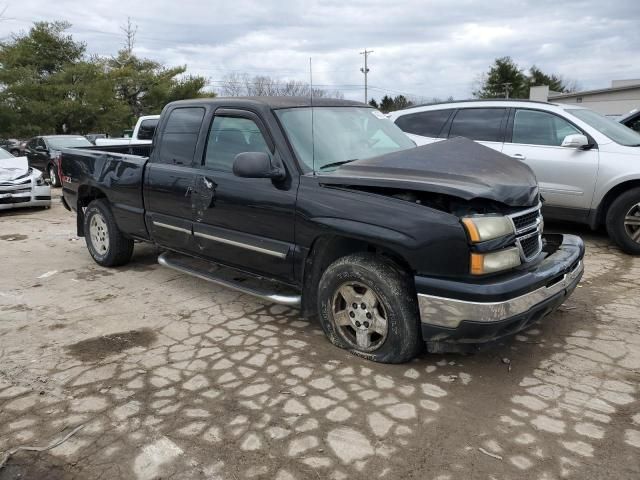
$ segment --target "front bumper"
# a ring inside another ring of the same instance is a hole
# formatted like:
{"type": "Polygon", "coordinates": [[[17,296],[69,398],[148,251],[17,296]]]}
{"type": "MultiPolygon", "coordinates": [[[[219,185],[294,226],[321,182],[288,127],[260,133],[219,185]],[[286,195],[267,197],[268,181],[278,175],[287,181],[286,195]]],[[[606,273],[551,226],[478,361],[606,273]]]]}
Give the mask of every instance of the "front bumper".
{"type": "Polygon", "coordinates": [[[472,283],[416,277],[416,282],[423,337],[427,342],[446,342],[479,343],[493,341],[521,330],[554,311],[575,289],[583,274],[584,245],[580,238],[572,235],[544,235],[543,259],[530,266],[496,280],[488,279],[472,283]]]}
{"type": "Polygon", "coordinates": [[[51,205],[51,190],[49,185],[37,185],[33,180],[29,183],[12,186],[6,185],[0,186],[0,210],[6,210],[21,207],[47,207],[51,205]]]}

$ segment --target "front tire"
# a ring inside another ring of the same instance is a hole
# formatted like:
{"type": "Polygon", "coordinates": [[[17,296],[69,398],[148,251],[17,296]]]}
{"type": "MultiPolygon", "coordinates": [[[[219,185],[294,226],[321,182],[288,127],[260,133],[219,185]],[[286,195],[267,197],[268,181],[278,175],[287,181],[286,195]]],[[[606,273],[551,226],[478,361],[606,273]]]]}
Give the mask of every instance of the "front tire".
{"type": "Polygon", "coordinates": [[[411,276],[392,261],[372,254],[356,253],[339,259],[329,266],[320,280],[318,294],[318,307],[321,325],[326,335],[333,344],[354,354],[379,363],[402,363],[408,361],[417,355],[424,345],[422,341],[416,295],[411,276]]]}
{"type": "Polygon", "coordinates": [[[52,164],[51,163],[48,167],[48,173],[50,181],[51,186],[56,188],[61,186],[61,181],[57,172],[57,171],[56,167],[52,164]]]}
{"type": "Polygon", "coordinates": [[[133,253],[134,241],[124,236],[117,226],[113,215],[106,200],[102,199],[98,199],[91,202],[85,211],[83,228],[86,243],[89,251],[95,262],[102,266],[109,267],[121,266],[129,262],[133,253]]]}
{"type": "Polygon", "coordinates": [[[607,230],[609,235],[620,248],[626,253],[634,255],[640,255],[640,188],[634,188],[623,193],[614,200],[607,212],[606,223],[607,230]]]}

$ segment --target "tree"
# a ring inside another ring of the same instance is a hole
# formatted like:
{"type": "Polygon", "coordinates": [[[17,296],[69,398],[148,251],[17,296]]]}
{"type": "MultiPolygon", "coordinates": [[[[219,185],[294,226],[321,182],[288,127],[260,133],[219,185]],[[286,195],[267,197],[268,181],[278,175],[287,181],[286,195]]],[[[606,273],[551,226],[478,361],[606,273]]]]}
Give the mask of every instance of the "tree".
{"type": "Polygon", "coordinates": [[[373,99],[368,103],[372,106],[379,108],[380,112],[387,113],[397,110],[410,107],[410,106],[414,105],[414,102],[408,99],[403,95],[397,95],[396,97],[392,97],[385,95],[381,100],[379,104],[373,99]]]}
{"type": "Polygon", "coordinates": [[[507,94],[511,98],[529,98],[530,86],[548,85],[551,91],[568,92],[577,90],[577,82],[568,81],[555,74],[546,74],[534,65],[529,70],[527,75],[510,57],[502,57],[496,59],[488,72],[481,77],[480,86],[473,94],[476,98],[505,98],[507,94]]]}
{"type": "Polygon", "coordinates": [[[385,95],[381,100],[379,105],[380,111],[384,112],[382,113],[387,113],[393,110],[394,104],[392,97],[385,95]]]}
{"type": "Polygon", "coordinates": [[[378,102],[373,98],[371,98],[371,100],[367,103],[371,106],[377,109],[379,108],[378,102]]]}
{"type": "MultiPolygon", "coordinates": [[[[232,73],[224,76],[219,87],[222,96],[295,96],[310,97],[311,93],[311,88],[308,83],[298,80],[287,80],[279,81],[271,77],[262,75],[251,76],[246,73],[232,73]]],[[[313,96],[317,98],[344,98],[343,94],[336,90],[326,90],[317,88],[313,88],[313,96]]]]}
{"type": "Polygon", "coordinates": [[[528,98],[529,94],[529,89],[528,80],[526,76],[514,61],[509,56],[496,59],[490,68],[488,73],[484,74],[481,80],[481,84],[479,89],[472,94],[479,98],[503,98],[507,97],[514,98],[528,98]]]}

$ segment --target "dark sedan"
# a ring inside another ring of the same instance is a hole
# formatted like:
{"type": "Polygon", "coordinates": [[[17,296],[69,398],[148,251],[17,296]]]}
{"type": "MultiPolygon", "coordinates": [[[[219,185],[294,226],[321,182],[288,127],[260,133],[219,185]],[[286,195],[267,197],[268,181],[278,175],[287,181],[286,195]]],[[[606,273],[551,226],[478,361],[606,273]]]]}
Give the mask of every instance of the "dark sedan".
{"type": "Polygon", "coordinates": [[[20,140],[14,139],[0,139],[0,148],[1,148],[9,152],[16,157],[22,155],[22,144],[20,140]]]}
{"type": "Polygon", "coordinates": [[[93,144],[86,138],[79,135],[51,135],[34,137],[27,142],[25,152],[31,166],[45,172],[48,176],[52,186],[59,187],[61,183],[59,164],[60,156],[60,149],[67,148],[89,147],[93,144]]]}

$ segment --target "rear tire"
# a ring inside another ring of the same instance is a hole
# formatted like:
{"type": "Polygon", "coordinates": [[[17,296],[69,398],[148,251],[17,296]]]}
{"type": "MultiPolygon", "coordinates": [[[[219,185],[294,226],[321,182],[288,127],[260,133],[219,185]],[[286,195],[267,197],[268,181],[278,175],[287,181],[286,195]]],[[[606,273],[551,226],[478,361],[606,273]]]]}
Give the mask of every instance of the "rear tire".
{"type": "Polygon", "coordinates": [[[421,334],[417,300],[411,276],[392,261],[372,254],[364,253],[357,253],[340,258],[330,265],[324,273],[319,283],[318,296],[318,308],[321,325],[328,338],[333,344],[354,354],[376,362],[385,363],[402,363],[410,360],[418,354],[424,347],[421,334]]]}
{"type": "Polygon", "coordinates": [[[640,188],[634,188],[623,193],[614,200],[607,211],[606,222],[607,232],[614,242],[626,253],[634,255],[640,255],[640,188]]]}
{"type": "Polygon", "coordinates": [[[129,262],[133,253],[134,241],[124,236],[117,226],[113,215],[106,200],[102,199],[98,199],[91,202],[85,211],[83,227],[86,244],[89,251],[95,262],[102,266],[109,267],[121,266],[129,262]]]}

